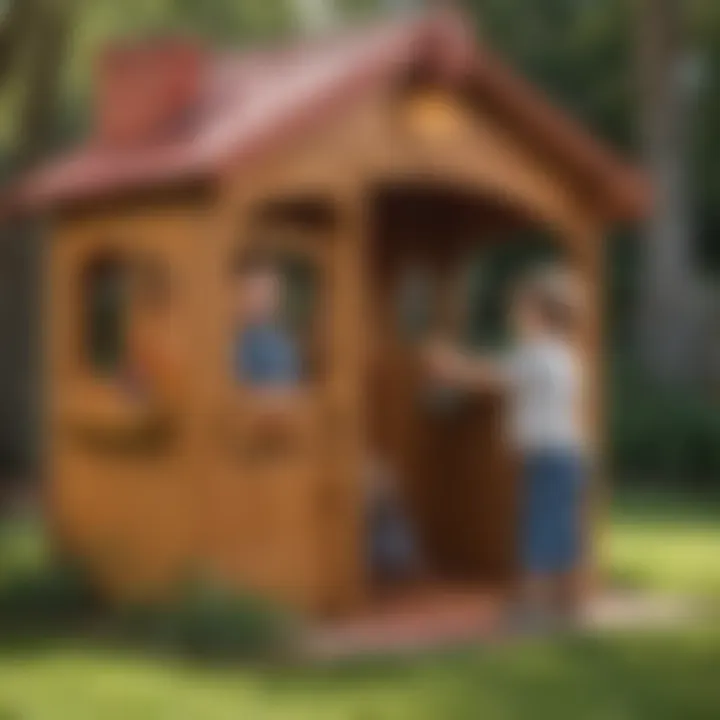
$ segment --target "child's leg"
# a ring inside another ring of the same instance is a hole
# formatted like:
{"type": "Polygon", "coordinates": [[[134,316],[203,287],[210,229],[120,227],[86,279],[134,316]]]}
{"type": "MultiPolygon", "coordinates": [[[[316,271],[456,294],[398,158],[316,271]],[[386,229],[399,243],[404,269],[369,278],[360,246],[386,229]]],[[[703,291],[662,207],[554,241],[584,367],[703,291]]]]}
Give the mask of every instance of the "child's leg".
{"type": "Polygon", "coordinates": [[[577,482],[574,459],[568,452],[548,450],[525,458],[524,497],[523,564],[525,574],[521,591],[520,613],[532,627],[545,627],[560,612],[565,616],[574,616],[579,610],[580,600],[578,574],[575,569],[579,555],[577,532],[579,524],[576,511],[577,482]]]}
{"type": "Polygon", "coordinates": [[[582,460],[569,452],[565,457],[559,459],[556,478],[559,491],[558,504],[559,506],[557,536],[558,547],[557,552],[558,567],[554,585],[554,604],[557,611],[566,618],[571,620],[580,618],[582,611],[587,579],[581,565],[582,549],[582,519],[583,473],[582,460]]]}
{"type": "Polygon", "coordinates": [[[570,619],[581,619],[584,604],[585,584],[583,574],[578,570],[571,570],[560,574],[555,578],[554,587],[554,604],[558,612],[564,617],[570,619]]]}
{"type": "Polygon", "coordinates": [[[523,633],[534,633],[544,631],[549,625],[549,621],[552,615],[551,611],[553,598],[553,576],[543,573],[526,571],[525,575],[521,577],[517,588],[514,601],[510,607],[508,616],[509,628],[513,631],[523,633]]]}
{"type": "Polygon", "coordinates": [[[520,607],[523,614],[541,612],[548,609],[551,601],[552,583],[552,576],[549,565],[550,546],[547,519],[547,510],[553,499],[548,496],[549,486],[547,480],[546,462],[542,456],[530,456],[525,459],[523,484],[524,488],[523,508],[522,559],[523,574],[520,589],[520,607]]]}
{"type": "Polygon", "coordinates": [[[523,605],[527,608],[540,611],[547,610],[552,606],[553,577],[547,575],[534,573],[526,576],[523,582],[521,600],[523,605]]]}

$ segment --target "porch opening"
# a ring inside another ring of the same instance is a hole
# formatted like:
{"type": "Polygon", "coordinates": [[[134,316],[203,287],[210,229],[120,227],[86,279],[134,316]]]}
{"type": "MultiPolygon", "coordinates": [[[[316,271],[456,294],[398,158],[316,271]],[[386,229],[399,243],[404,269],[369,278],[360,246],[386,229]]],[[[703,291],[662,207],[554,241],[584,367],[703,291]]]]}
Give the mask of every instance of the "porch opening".
{"type": "Polygon", "coordinates": [[[547,240],[535,221],[507,203],[445,184],[414,183],[378,186],[371,196],[371,232],[368,280],[370,350],[366,378],[369,402],[366,436],[370,455],[380,459],[396,484],[400,502],[413,534],[421,568],[408,584],[403,579],[373,584],[371,597],[437,598],[481,592],[506,593],[515,581],[517,532],[516,461],[505,439],[506,398],[500,393],[475,394],[450,392],[432,386],[423,367],[421,346],[436,333],[467,345],[502,346],[506,333],[504,320],[508,291],[525,265],[556,258],[557,245],[547,240]]]}

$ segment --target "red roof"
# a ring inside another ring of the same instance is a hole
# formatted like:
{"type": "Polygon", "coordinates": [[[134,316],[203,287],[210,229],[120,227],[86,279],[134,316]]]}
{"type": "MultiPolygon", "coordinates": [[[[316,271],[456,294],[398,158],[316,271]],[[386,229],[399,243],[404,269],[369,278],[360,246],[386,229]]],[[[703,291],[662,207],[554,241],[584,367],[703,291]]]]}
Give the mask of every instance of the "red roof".
{"type": "Polygon", "coordinates": [[[164,136],[136,145],[116,145],[91,141],[31,175],[13,191],[13,205],[32,210],[148,187],[216,177],[284,137],[323,120],[329,107],[380,81],[400,77],[421,63],[432,63],[436,70],[459,73],[538,144],[599,194],[614,217],[634,217],[643,212],[648,198],[644,178],[545,100],[539,93],[509,70],[486,48],[476,46],[458,15],[437,12],[281,50],[255,50],[237,55],[210,55],[203,66],[197,101],[189,114],[184,107],[182,123],[173,117],[164,136]]]}

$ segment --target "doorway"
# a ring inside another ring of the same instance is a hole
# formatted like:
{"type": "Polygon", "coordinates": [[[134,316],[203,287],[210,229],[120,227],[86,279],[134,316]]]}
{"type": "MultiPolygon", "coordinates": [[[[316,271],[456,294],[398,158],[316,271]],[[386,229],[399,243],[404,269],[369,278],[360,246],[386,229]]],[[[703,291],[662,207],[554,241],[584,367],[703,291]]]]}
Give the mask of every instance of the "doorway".
{"type": "Polygon", "coordinates": [[[436,334],[465,344],[470,338],[474,256],[497,237],[524,226],[524,219],[501,203],[446,185],[418,183],[377,187],[372,198],[372,228],[370,276],[371,351],[368,366],[369,407],[367,432],[369,445],[391,471],[403,509],[409,519],[423,570],[422,585],[431,585],[434,591],[506,593],[514,579],[516,523],[515,462],[504,438],[506,399],[501,393],[471,395],[433,387],[422,365],[422,345],[436,334]]]}

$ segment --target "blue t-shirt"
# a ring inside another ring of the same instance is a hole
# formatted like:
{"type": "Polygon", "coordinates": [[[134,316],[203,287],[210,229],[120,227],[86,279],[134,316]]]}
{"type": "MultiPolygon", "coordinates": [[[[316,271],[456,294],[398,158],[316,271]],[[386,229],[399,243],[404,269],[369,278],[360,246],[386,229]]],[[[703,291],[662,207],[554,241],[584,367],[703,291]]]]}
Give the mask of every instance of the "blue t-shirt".
{"type": "Polygon", "coordinates": [[[237,333],[234,351],[234,365],[236,381],[253,386],[281,386],[294,385],[300,382],[301,369],[297,348],[289,336],[279,328],[271,324],[249,326],[237,333]]]}

